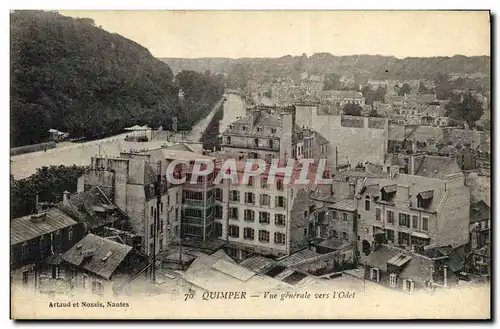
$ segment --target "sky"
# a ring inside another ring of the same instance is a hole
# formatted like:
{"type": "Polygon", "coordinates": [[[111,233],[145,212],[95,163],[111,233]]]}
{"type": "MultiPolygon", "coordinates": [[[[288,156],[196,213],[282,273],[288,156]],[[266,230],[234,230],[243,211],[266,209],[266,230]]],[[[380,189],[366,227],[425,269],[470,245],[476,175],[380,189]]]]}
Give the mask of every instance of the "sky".
{"type": "Polygon", "coordinates": [[[489,13],[485,11],[357,11],[58,11],[63,15],[75,17],[88,17],[94,19],[96,25],[110,32],[121,34],[149,49],[155,57],[177,57],[181,58],[220,57],[238,58],[245,57],[276,57],[327,52],[337,56],[345,55],[362,54],[394,56],[399,58],[410,57],[452,56],[458,54],[467,56],[490,55],[490,30],[489,13]]]}

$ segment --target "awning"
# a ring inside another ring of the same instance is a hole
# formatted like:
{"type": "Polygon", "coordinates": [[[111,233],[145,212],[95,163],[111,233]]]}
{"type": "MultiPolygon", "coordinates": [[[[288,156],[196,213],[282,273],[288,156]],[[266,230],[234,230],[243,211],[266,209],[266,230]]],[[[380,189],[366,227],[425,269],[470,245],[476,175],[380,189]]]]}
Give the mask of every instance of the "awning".
{"type": "Polygon", "coordinates": [[[429,190],[429,191],[420,192],[417,196],[425,200],[430,199],[432,199],[434,195],[434,191],[433,190],[429,190]]]}
{"type": "Polygon", "coordinates": [[[390,185],[382,187],[382,191],[385,193],[393,193],[397,191],[397,185],[395,184],[391,185],[390,185]]]}
{"type": "Polygon", "coordinates": [[[419,232],[415,232],[411,233],[411,235],[412,237],[416,237],[422,239],[430,239],[430,238],[427,234],[419,232]]]}

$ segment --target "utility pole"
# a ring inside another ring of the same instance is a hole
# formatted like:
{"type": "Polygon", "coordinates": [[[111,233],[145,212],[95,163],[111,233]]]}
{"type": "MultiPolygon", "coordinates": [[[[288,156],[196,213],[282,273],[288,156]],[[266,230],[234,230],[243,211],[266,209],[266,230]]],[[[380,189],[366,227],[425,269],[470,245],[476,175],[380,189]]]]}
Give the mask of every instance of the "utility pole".
{"type": "Polygon", "coordinates": [[[156,261],[156,244],[158,228],[158,220],[160,215],[161,197],[161,183],[162,179],[161,172],[161,161],[158,161],[157,166],[157,177],[156,188],[157,204],[154,218],[153,231],[153,240],[152,263],[152,281],[155,282],[156,276],[155,277],[156,261]]]}

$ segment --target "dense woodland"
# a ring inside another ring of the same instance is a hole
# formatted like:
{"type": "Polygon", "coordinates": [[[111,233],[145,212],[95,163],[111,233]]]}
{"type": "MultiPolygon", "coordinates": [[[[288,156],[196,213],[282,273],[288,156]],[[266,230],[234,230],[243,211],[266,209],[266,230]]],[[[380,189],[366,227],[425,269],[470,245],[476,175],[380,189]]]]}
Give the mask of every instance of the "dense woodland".
{"type": "Polygon", "coordinates": [[[11,22],[11,147],[41,142],[46,139],[50,128],[71,133],[72,137],[92,138],[121,132],[123,128],[135,124],[170,127],[172,117],[177,116],[179,129],[187,130],[198,120],[206,115],[216,101],[222,96],[224,84],[222,77],[213,75],[208,70],[205,74],[196,72],[181,72],[175,77],[168,65],[152,56],[146,48],[117,34],[110,33],[96,26],[91,19],[76,19],[60,15],[56,12],[36,11],[16,11],[10,14],[11,22]],[[177,96],[181,86],[187,95],[183,101],[177,96]]]}
{"type": "Polygon", "coordinates": [[[70,192],[76,192],[77,188],[77,180],[84,172],[84,168],[76,166],[51,166],[37,169],[36,174],[26,178],[15,181],[11,175],[11,204],[10,215],[11,219],[30,214],[34,212],[36,208],[36,196],[38,193],[39,202],[43,202],[54,203],[62,201],[63,193],[66,190],[70,192]]]}

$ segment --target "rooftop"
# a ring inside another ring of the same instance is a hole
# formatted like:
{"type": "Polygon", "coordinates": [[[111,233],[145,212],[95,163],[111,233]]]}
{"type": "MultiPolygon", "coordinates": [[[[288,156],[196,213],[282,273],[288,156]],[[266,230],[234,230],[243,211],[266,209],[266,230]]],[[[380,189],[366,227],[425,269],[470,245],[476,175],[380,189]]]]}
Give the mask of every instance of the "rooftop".
{"type": "Polygon", "coordinates": [[[470,210],[470,222],[472,223],[481,222],[479,221],[489,220],[491,217],[491,210],[489,206],[482,200],[479,201],[474,203],[471,203],[470,210]]]}
{"type": "Polygon", "coordinates": [[[54,208],[43,213],[42,218],[40,218],[35,222],[31,219],[31,215],[13,219],[10,224],[10,244],[13,245],[36,238],[43,235],[78,224],[75,220],[58,209],[54,208]]]}
{"type": "Polygon", "coordinates": [[[130,246],[112,241],[108,239],[92,234],[88,234],[63,255],[63,259],[73,265],[77,266],[106,279],[110,279],[110,278],[132,249],[130,246]]]}

